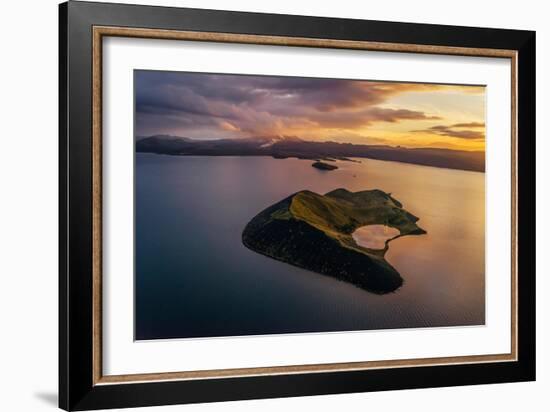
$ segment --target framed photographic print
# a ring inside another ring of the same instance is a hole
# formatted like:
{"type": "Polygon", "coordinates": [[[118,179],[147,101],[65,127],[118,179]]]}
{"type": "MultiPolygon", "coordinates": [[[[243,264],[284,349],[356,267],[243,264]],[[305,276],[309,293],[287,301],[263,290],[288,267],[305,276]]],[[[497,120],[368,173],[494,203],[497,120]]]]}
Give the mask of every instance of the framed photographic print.
{"type": "Polygon", "coordinates": [[[535,172],[535,32],[523,31],[96,3],[70,2],[60,5],[60,408],[78,410],[535,380],[535,172]]]}

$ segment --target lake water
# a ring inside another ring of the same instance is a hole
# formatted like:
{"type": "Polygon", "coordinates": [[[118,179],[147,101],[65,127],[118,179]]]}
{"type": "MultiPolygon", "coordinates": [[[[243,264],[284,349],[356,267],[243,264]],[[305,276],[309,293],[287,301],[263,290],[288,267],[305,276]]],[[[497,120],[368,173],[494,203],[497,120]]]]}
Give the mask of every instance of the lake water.
{"type": "Polygon", "coordinates": [[[384,249],[386,241],[392,239],[400,234],[400,230],[385,225],[377,224],[375,225],[369,225],[360,227],[353,232],[352,236],[356,244],[363,247],[375,250],[379,250],[384,249]]]}
{"type": "Polygon", "coordinates": [[[484,250],[485,174],[365,159],[359,163],[340,161],[335,163],[340,169],[327,172],[311,167],[312,161],[263,157],[184,157],[137,153],[136,158],[136,228],[135,327],[137,339],[177,338],[361,330],[395,328],[454,326],[483,324],[485,319],[484,250]],[[355,191],[377,188],[390,193],[409,211],[420,218],[418,225],[427,231],[426,235],[401,237],[391,242],[385,258],[400,272],[404,285],[393,293],[382,295],[372,294],[349,284],[265,257],[244,247],[240,239],[243,228],[261,210],[297,191],[308,189],[322,194],[340,187],[355,191]]]}

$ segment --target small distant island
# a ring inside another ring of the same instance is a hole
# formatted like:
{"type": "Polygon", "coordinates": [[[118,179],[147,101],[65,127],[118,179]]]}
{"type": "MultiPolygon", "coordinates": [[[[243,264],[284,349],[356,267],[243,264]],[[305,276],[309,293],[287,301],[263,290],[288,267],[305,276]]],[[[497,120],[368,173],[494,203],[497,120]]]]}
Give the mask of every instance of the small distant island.
{"type": "Polygon", "coordinates": [[[312,164],[312,167],[322,170],[326,171],[330,171],[338,169],[338,167],[334,165],[329,164],[319,161],[317,161],[312,164]]]}
{"type": "Polygon", "coordinates": [[[427,233],[416,224],[419,219],[404,209],[401,203],[389,194],[379,190],[352,192],[341,188],[322,195],[306,190],[294,194],[269,207],[254,217],[247,225],[242,234],[243,244],[250,249],[266,256],[312,271],[346,281],[371,292],[382,294],[394,291],[402,285],[403,281],[400,275],[384,258],[390,242],[399,237],[407,235],[419,235],[427,233]],[[352,235],[355,230],[364,226],[381,224],[397,229],[399,234],[386,241],[383,249],[376,250],[363,247],[356,243],[352,235]]]}

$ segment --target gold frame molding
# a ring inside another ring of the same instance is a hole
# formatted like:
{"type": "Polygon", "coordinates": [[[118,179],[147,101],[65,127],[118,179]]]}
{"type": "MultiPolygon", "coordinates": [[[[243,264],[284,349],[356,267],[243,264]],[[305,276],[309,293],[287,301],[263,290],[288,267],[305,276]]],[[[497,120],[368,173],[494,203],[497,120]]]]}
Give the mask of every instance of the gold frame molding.
{"type": "Polygon", "coordinates": [[[92,271],[93,283],[93,384],[97,385],[176,380],[209,379],[233,377],[346,371],[389,368],[517,361],[518,346],[517,337],[517,213],[517,52],[512,50],[455,47],[392,43],[270,36],[239,34],[118,27],[93,26],[93,58],[92,80],[93,84],[92,175],[93,197],[92,201],[93,253],[92,271]],[[285,366],[172,372],[120,375],[103,375],[102,336],[102,41],[105,36],[120,37],[194,41],[325,48],[448,55],[507,58],[511,60],[511,80],[512,88],[511,105],[512,171],[511,175],[512,191],[512,214],[511,219],[512,231],[511,248],[512,252],[511,273],[511,353],[503,354],[442,357],[436,358],[409,359],[285,366]]]}

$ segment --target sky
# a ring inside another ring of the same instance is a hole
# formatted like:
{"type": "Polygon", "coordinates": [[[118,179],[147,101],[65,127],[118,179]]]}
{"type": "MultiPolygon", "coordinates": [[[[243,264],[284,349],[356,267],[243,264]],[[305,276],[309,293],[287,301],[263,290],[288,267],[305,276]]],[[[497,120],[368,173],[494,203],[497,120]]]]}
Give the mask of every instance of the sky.
{"type": "Polygon", "coordinates": [[[452,85],[270,76],[213,74],[135,70],[135,117],[136,137],[164,134],[199,139],[270,137],[297,137],[304,140],[344,142],[358,144],[379,144],[408,147],[433,147],[464,150],[485,150],[485,87],[479,86],[452,85]]]}

